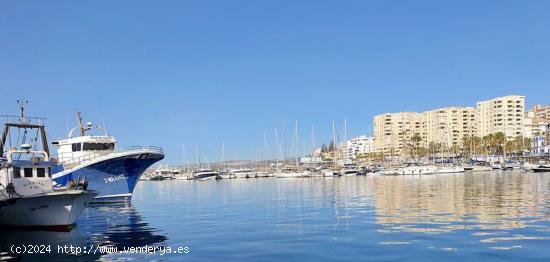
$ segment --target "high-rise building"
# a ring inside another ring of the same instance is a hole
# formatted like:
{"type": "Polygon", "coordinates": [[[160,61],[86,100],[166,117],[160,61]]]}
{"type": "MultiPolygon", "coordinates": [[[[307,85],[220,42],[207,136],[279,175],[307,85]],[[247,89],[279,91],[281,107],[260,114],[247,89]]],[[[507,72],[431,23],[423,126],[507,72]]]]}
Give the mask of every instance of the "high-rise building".
{"type": "Polygon", "coordinates": [[[525,97],[512,95],[477,102],[477,108],[467,107],[449,107],[431,110],[422,113],[412,112],[386,113],[375,116],[373,122],[374,128],[375,151],[397,155],[405,153],[405,149],[412,147],[411,137],[418,133],[422,137],[421,146],[428,147],[430,143],[437,143],[449,148],[453,146],[462,146],[464,137],[475,135],[481,137],[491,134],[502,132],[510,139],[529,133],[545,123],[544,121],[538,121],[541,117],[550,115],[550,107],[546,108],[539,107],[531,114],[539,116],[535,122],[530,122],[529,116],[525,117],[525,97]]]}
{"type": "Polygon", "coordinates": [[[422,114],[414,112],[401,112],[397,113],[389,113],[378,115],[374,117],[374,142],[376,151],[388,153],[395,155],[403,154],[406,148],[410,146],[411,137],[418,133],[420,135],[424,134],[424,127],[422,114]]]}
{"type": "Polygon", "coordinates": [[[529,112],[533,112],[535,118],[550,119],[550,105],[544,106],[540,105],[536,105],[531,109],[530,108],[529,112]]]}
{"type": "Polygon", "coordinates": [[[453,146],[461,146],[465,136],[471,136],[475,134],[476,126],[475,119],[476,112],[474,108],[470,107],[447,107],[424,112],[423,117],[425,128],[425,132],[422,142],[426,148],[431,142],[443,145],[447,148],[451,148],[453,146]]]}
{"type": "Polygon", "coordinates": [[[524,124],[524,137],[534,137],[542,135],[547,125],[550,124],[550,105],[546,106],[537,105],[525,113],[524,124]]]}
{"type": "Polygon", "coordinates": [[[476,114],[477,120],[477,136],[482,137],[491,134],[501,132],[505,134],[507,138],[511,139],[524,134],[525,96],[520,96],[512,95],[508,96],[500,97],[489,100],[477,102],[476,114]]]}

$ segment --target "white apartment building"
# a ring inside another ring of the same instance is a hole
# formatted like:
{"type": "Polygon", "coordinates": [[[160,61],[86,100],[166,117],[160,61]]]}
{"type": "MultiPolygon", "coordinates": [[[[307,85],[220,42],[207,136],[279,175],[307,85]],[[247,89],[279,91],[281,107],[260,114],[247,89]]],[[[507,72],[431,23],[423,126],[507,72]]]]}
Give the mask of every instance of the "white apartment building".
{"type": "Polygon", "coordinates": [[[375,141],[374,137],[369,137],[365,135],[363,135],[352,139],[345,142],[344,155],[344,159],[349,160],[354,160],[356,159],[358,154],[361,154],[375,152],[374,147],[374,141],[375,141]]]}
{"type": "Polygon", "coordinates": [[[499,132],[503,132],[510,139],[524,134],[525,96],[510,95],[512,96],[508,96],[500,97],[489,100],[477,102],[476,114],[477,120],[477,136],[481,137],[499,132]]]}

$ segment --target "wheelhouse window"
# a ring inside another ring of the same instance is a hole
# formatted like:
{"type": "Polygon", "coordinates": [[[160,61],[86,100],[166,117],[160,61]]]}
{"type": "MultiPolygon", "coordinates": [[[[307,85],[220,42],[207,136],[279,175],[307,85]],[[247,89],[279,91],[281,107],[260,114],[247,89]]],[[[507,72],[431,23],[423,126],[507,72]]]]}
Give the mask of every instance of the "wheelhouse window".
{"type": "Polygon", "coordinates": [[[31,168],[24,168],[24,177],[28,178],[33,177],[33,169],[31,168]]]}
{"type": "Polygon", "coordinates": [[[72,152],[82,151],[81,150],[81,143],[76,143],[72,144],[72,152]]]}
{"type": "Polygon", "coordinates": [[[87,151],[92,150],[113,150],[114,148],[114,143],[84,143],[83,146],[83,150],[87,151]]]}
{"type": "Polygon", "coordinates": [[[51,177],[51,173],[52,175],[51,171],[51,167],[48,167],[47,170],[48,177],[52,178],[51,177]]]}
{"type": "Polygon", "coordinates": [[[45,168],[37,168],[37,177],[45,177],[45,168]]]}
{"type": "Polygon", "coordinates": [[[21,178],[21,172],[20,167],[13,167],[13,177],[16,178],[21,178]]]}

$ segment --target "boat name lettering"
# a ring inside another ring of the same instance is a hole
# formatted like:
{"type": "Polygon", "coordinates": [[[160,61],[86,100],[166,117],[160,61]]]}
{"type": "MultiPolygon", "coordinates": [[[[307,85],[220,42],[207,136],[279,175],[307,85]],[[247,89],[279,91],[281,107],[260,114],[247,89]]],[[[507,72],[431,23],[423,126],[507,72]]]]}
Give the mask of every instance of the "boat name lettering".
{"type": "Polygon", "coordinates": [[[107,183],[117,182],[118,181],[123,180],[125,179],[125,175],[123,174],[121,174],[117,176],[112,176],[105,178],[104,177],[104,182],[107,183]]]}

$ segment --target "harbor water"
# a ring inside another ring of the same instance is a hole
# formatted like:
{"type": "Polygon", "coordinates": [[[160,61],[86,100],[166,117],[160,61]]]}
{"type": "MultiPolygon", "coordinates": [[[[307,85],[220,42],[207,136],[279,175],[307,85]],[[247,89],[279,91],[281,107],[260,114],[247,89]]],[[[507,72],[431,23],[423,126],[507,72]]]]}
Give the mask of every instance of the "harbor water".
{"type": "Polygon", "coordinates": [[[53,251],[46,256],[60,260],[122,260],[145,261],[155,260],[174,261],[438,261],[550,261],[550,173],[523,173],[518,171],[494,172],[415,176],[380,176],[317,178],[267,178],[200,181],[139,181],[131,204],[95,205],[87,207],[74,229],[69,232],[48,232],[6,229],[0,230],[0,247],[3,260],[45,258],[44,254],[16,254],[10,250],[14,245],[29,244],[51,245],[53,251]],[[91,249],[102,247],[104,252],[59,253],[58,246],[71,246],[91,249]],[[137,247],[156,247],[155,252],[144,253],[131,251],[137,247]]]}

